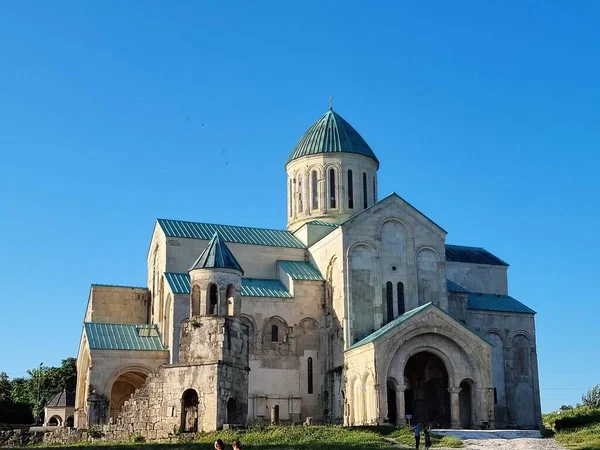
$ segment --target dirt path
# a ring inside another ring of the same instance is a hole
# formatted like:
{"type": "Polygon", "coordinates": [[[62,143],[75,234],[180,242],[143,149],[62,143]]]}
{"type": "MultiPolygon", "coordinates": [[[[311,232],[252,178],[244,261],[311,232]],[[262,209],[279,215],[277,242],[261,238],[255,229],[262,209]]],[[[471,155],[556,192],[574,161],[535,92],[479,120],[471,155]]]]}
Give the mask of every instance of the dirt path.
{"type": "Polygon", "coordinates": [[[538,431],[504,430],[479,431],[459,430],[435,430],[435,434],[454,436],[460,439],[464,442],[467,449],[472,450],[565,450],[553,439],[542,439],[538,431]]]}

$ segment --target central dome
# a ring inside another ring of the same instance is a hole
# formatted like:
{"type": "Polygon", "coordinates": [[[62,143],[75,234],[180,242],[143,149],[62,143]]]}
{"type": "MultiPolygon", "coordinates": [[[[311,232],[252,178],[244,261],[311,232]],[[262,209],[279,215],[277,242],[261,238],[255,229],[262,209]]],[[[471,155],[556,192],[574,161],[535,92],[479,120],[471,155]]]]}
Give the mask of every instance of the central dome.
{"type": "Polygon", "coordinates": [[[371,158],[379,164],[379,162],[373,151],[362,137],[351,125],[338,114],[330,109],[308,129],[293,149],[288,158],[286,165],[290,162],[301,157],[306,156],[325,153],[352,153],[362,155],[371,158]]]}

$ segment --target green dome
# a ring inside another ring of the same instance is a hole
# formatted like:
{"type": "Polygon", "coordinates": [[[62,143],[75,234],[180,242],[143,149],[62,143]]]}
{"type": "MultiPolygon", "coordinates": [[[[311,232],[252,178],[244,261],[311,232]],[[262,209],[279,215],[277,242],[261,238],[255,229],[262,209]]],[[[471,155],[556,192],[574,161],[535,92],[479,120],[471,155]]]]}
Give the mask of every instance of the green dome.
{"type": "Polygon", "coordinates": [[[326,153],[350,153],[359,154],[371,158],[379,165],[379,161],[370,147],[357,131],[345,120],[338,114],[330,109],[308,129],[293,149],[288,158],[286,165],[290,162],[304,156],[326,153]]]}

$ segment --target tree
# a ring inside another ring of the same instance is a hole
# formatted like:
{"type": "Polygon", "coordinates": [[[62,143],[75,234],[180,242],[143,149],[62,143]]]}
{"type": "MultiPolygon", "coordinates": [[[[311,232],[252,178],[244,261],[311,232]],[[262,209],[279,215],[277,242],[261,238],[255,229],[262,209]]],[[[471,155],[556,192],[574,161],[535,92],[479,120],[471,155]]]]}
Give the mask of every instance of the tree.
{"type": "Polygon", "coordinates": [[[600,382],[593,387],[588,390],[586,394],[582,395],[582,404],[589,407],[594,408],[600,408],[600,382]]]}
{"type": "Polygon", "coordinates": [[[0,401],[6,401],[11,400],[11,384],[9,380],[8,376],[6,372],[0,372],[0,401]]]}

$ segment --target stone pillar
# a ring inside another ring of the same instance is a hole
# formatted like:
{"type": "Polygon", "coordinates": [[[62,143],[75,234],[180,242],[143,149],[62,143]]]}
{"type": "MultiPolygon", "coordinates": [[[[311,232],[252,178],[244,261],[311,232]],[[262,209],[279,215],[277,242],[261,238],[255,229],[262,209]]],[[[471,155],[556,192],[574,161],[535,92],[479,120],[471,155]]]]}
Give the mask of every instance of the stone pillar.
{"type": "Polygon", "coordinates": [[[398,384],[396,388],[396,401],[397,419],[398,425],[407,423],[405,418],[406,414],[405,405],[405,395],[406,385],[402,384],[402,385],[398,384]]]}
{"type": "Polygon", "coordinates": [[[460,428],[460,413],[459,394],[462,388],[458,387],[451,387],[447,389],[450,393],[451,418],[451,428],[460,428]]]}

